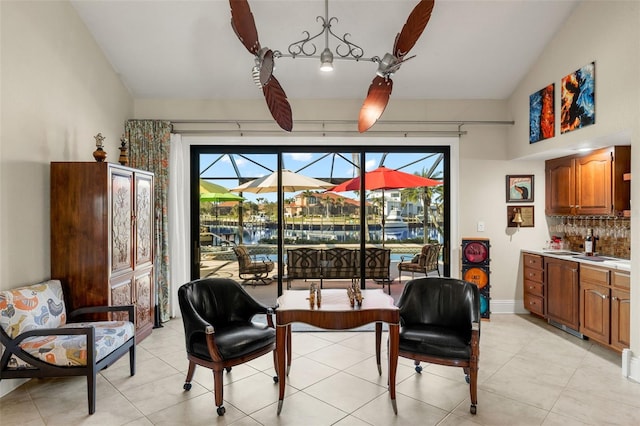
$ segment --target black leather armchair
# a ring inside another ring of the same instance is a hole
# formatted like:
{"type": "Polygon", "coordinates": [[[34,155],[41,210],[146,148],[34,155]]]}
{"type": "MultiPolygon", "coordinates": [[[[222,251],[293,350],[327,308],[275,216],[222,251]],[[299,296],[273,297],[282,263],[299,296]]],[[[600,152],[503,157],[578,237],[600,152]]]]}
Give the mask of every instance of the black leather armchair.
{"type": "MultiPolygon", "coordinates": [[[[223,382],[222,373],[223,369],[230,371],[232,366],[241,364],[273,351],[274,366],[276,366],[275,333],[272,317],[273,309],[263,305],[251,297],[236,281],[225,278],[198,279],[179,287],[178,298],[185,331],[186,349],[189,362],[189,367],[184,387],[186,391],[190,390],[196,364],[213,370],[215,400],[218,415],[222,416],[226,412],[223,403],[223,382]],[[253,322],[252,318],[257,314],[266,314],[267,324],[253,322]]],[[[273,379],[277,383],[277,375],[273,379]]]]}
{"type": "Polygon", "coordinates": [[[420,361],[449,366],[462,367],[466,375],[466,379],[470,386],[470,395],[471,401],[470,412],[475,415],[477,402],[477,379],[479,356],[480,322],[480,299],[478,287],[472,283],[452,278],[438,277],[428,277],[408,281],[398,302],[401,320],[399,344],[399,356],[415,360],[416,372],[421,373],[420,361]]]}

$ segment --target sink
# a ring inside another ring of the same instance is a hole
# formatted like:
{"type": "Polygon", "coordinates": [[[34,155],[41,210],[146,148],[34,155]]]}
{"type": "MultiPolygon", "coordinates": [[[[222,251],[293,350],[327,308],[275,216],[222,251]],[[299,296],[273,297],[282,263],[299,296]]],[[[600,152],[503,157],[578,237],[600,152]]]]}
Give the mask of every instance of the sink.
{"type": "Polygon", "coordinates": [[[543,250],[544,254],[545,253],[560,255],[575,255],[580,253],[570,251],[562,250],[543,250]]]}

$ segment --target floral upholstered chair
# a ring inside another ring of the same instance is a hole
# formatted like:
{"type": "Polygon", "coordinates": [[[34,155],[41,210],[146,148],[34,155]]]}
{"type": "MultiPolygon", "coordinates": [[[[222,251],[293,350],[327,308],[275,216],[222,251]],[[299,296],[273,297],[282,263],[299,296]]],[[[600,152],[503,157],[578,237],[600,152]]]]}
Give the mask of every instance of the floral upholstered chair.
{"type": "Polygon", "coordinates": [[[89,414],[95,413],[96,374],[129,352],[130,376],[135,375],[135,326],[133,305],[81,308],[67,314],[64,300],[61,282],[56,279],[46,282],[4,291],[0,291],[0,341],[5,348],[0,361],[0,379],[19,378],[79,376],[87,376],[88,400],[89,414]],[[72,319],[88,314],[102,314],[119,311],[128,312],[128,321],[101,321],[67,322],[72,319]]]}

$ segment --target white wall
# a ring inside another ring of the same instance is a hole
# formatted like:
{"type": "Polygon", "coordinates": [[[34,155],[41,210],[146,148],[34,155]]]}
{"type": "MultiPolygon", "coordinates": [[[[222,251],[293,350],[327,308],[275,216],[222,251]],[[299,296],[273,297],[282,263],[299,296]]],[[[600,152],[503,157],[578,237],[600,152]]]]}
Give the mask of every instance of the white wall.
{"type": "MultiPolygon", "coordinates": [[[[96,147],[93,136],[100,132],[107,138],[105,142],[109,160],[117,161],[119,141],[124,121],[132,116],[133,100],[73,9],[67,2],[0,1],[1,61],[0,200],[0,289],[7,289],[44,280],[50,276],[49,223],[49,162],[54,161],[94,161],[92,154],[96,147]]],[[[0,396],[17,385],[19,380],[3,380],[0,384],[0,396]]]]}
{"type": "MultiPolygon", "coordinates": [[[[559,150],[570,151],[584,145],[596,147],[616,144],[632,144],[632,175],[636,178],[632,182],[632,263],[634,267],[631,273],[631,350],[635,355],[632,376],[640,382],[640,269],[634,266],[640,265],[640,185],[638,181],[640,170],[640,1],[586,1],[579,5],[508,101],[516,125],[508,130],[508,158],[519,158],[533,156],[549,157],[549,153],[559,150]],[[556,120],[556,137],[533,144],[528,144],[528,103],[529,95],[553,82],[556,82],[556,117],[558,117],[560,101],[560,78],[595,60],[596,121],[594,125],[561,135],[559,129],[559,121],[556,120]]],[[[544,199],[536,196],[536,212],[544,208],[544,199]]]]}

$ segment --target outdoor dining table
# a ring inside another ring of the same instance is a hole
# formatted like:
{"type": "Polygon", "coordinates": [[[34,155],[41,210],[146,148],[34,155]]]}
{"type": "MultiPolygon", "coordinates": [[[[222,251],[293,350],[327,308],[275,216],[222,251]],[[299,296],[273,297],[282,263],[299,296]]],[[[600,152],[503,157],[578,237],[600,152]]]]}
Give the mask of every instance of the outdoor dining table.
{"type": "Polygon", "coordinates": [[[278,370],[279,398],[277,412],[278,416],[282,409],[285,390],[285,382],[291,366],[291,323],[300,322],[325,329],[340,330],[355,328],[375,322],[376,356],[378,374],[382,375],[380,351],[381,347],[382,323],[387,323],[389,328],[389,351],[388,355],[389,367],[389,378],[388,383],[391,402],[395,414],[397,414],[396,393],[396,374],[398,358],[399,336],[399,310],[394,304],[393,298],[380,289],[368,290],[361,290],[363,296],[362,305],[351,306],[346,289],[329,289],[321,291],[321,305],[310,307],[309,290],[287,290],[277,299],[276,320],[276,346],[278,370]]]}

